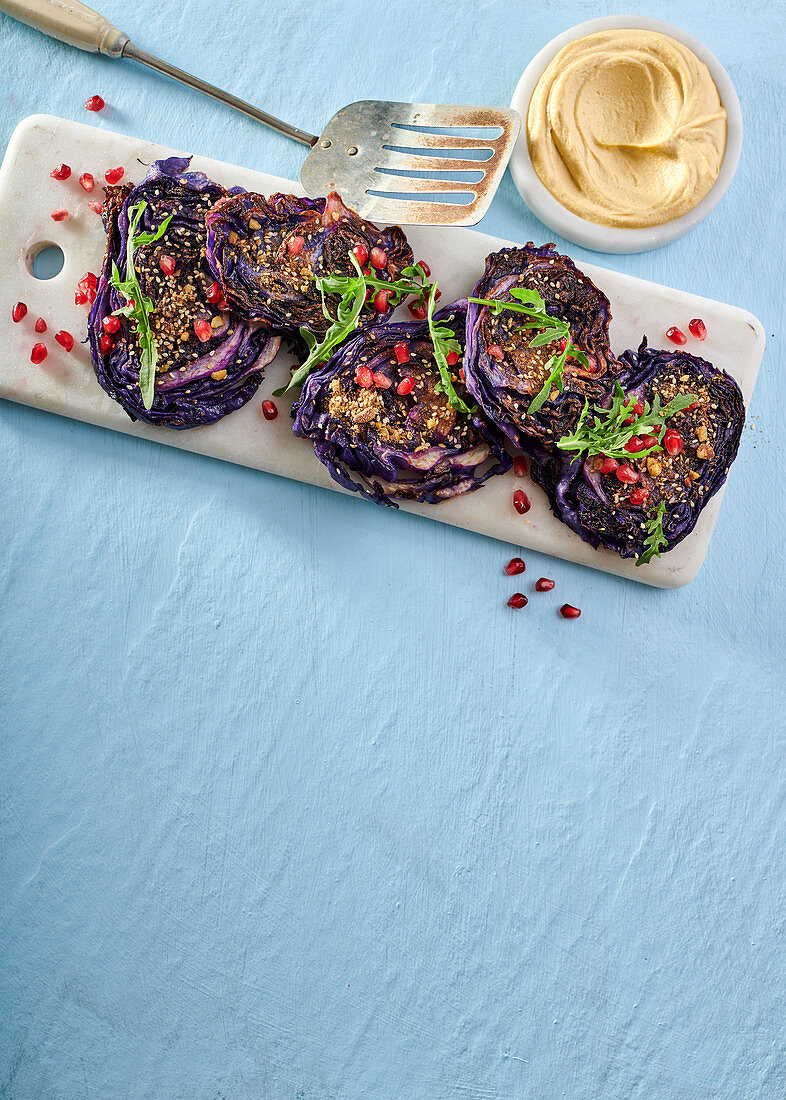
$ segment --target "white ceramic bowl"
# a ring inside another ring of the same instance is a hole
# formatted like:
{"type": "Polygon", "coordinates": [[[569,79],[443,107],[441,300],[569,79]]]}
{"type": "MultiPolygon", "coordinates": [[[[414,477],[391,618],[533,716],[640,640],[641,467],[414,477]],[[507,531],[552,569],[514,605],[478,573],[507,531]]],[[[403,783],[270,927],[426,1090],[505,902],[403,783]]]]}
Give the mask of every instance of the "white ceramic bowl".
{"type": "Polygon", "coordinates": [[[517,188],[529,208],[542,222],[568,240],[594,251],[613,253],[638,253],[658,248],[683,236],[711,212],[728,189],[738,164],[742,145],[742,116],[739,100],[730,78],[716,57],[698,40],[678,27],[658,20],[631,15],[621,15],[594,19],[577,25],[555,38],[536,54],[521,76],[510,105],[521,114],[523,124],[510,161],[511,172],[517,188]],[[537,176],[529,156],[526,125],[529,103],[538,79],[556,54],[568,43],[600,31],[627,28],[653,30],[667,35],[686,45],[706,64],[719,92],[722,103],[727,113],[727,143],[718,178],[710,190],[694,208],[680,217],[658,226],[635,229],[610,227],[590,222],[571,212],[554,198],[537,176]]]}

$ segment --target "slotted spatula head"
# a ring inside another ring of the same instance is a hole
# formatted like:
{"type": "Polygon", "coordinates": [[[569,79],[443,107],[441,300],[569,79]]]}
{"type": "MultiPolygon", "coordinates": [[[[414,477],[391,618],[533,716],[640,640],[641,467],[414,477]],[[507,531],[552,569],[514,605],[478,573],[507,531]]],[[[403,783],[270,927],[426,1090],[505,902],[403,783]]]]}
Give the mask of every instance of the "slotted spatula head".
{"type": "Polygon", "coordinates": [[[484,215],[504,173],[522,122],[516,111],[496,107],[402,103],[369,100],[352,103],[333,116],[308,155],[301,170],[301,182],[308,195],[322,195],[334,190],[363,217],[377,222],[469,226],[477,223],[484,215]]]}

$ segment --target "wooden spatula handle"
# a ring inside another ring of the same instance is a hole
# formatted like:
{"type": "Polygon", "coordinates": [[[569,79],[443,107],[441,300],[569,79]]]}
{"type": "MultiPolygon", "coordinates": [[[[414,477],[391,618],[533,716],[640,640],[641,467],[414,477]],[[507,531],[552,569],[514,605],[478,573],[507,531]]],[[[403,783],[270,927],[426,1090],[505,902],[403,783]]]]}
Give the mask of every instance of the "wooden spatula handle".
{"type": "Polygon", "coordinates": [[[107,20],[78,0],[0,0],[0,11],[62,42],[89,52],[99,53],[116,58],[125,57],[145,65],[240,111],[252,118],[309,147],[314,147],[318,138],[273,116],[206,82],[134,46],[127,35],[116,28],[107,20]]]}
{"type": "Polygon", "coordinates": [[[78,0],[4,0],[0,0],[0,11],[62,42],[89,52],[99,53],[113,57],[120,57],[129,37],[116,28],[105,18],[78,0]]]}

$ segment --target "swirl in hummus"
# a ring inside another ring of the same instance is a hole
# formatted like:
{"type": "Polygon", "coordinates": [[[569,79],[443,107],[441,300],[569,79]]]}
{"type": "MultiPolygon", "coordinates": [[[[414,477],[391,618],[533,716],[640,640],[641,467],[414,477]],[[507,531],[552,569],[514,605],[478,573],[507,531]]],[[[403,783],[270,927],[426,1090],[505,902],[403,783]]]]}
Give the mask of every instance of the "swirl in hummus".
{"type": "Polygon", "coordinates": [[[538,177],[555,198],[570,211],[593,223],[622,228],[639,228],[663,224],[688,212],[707,194],[717,178],[726,147],[726,114],[707,66],[685,45],[661,33],[640,29],[620,29],[596,33],[565,45],[556,55],[538,80],[529,105],[527,121],[529,154],[538,177]]]}

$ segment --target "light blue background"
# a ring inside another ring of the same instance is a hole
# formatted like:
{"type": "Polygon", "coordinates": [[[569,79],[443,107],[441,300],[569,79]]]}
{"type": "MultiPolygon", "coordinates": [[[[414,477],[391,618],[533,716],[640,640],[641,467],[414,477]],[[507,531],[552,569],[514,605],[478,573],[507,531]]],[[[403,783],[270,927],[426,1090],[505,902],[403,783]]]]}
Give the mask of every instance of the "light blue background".
{"type": "MultiPolygon", "coordinates": [[[[504,603],[518,585],[501,570],[515,548],[335,495],[5,403],[0,404],[3,929],[1,1097],[13,1100],[503,1100],[563,1098],[725,1100],[786,1098],[783,498],[784,143],[784,7],[776,1],[747,6],[700,3],[637,5],[636,11],[677,22],[703,39],[726,65],[742,99],[747,134],[738,176],[718,210],[689,237],[659,252],[605,261],[623,270],[747,307],[763,319],[770,344],[706,566],[688,589],[664,593],[527,552],[527,609],[515,614],[504,603]],[[581,621],[564,623],[555,610],[566,599],[583,607],[581,621]],[[556,578],[553,595],[530,594],[538,575],[556,578]]],[[[357,97],[506,103],[528,58],[563,28],[626,6],[547,2],[247,3],[101,0],[103,11],[140,44],[309,129],[357,97]]],[[[0,16],[0,141],[30,112],[46,111],[284,175],[297,176],[302,148],[198,96],[133,67],[74,52],[0,16]],[[112,108],[90,117],[81,103],[98,91],[112,108]]],[[[525,209],[507,178],[482,228],[520,241],[554,238],[525,209]]]]}

